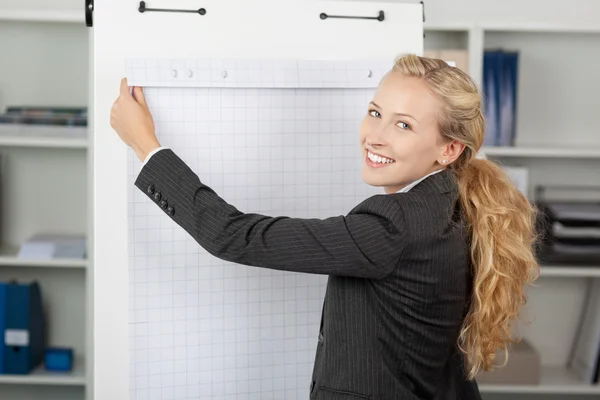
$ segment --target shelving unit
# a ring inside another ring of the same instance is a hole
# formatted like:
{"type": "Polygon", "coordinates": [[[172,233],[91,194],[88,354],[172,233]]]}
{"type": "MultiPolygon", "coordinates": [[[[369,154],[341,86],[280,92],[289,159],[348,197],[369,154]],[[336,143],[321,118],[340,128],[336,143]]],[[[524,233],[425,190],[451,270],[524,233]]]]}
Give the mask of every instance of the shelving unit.
{"type": "MultiPolygon", "coordinates": [[[[449,49],[466,50],[469,54],[469,73],[481,87],[484,49],[503,48],[520,51],[516,142],[514,147],[485,147],[483,151],[487,157],[506,166],[529,168],[529,196],[533,201],[535,185],[568,185],[600,186],[600,122],[597,118],[600,102],[596,94],[600,88],[600,82],[591,71],[600,59],[600,25],[591,22],[592,15],[598,16],[600,8],[591,1],[579,0],[572,4],[531,0],[527,1],[459,0],[452,2],[432,0],[424,3],[431,17],[426,23],[425,50],[449,49]]],[[[590,279],[600,279],[600,266],[542,266],[540,278],[528,292],[528,303],[524,312],[529,322],[523,322],[519,327],[523,335],[539,352],[542,365],[540,385],[480,384],[484,399],[570,399],[574,398],[600,399],[600,386],[579,381],[565,368],[575,339],[581,313],[585,304],[585,290],[590,279]]]]}
{"type": "MultiPolygon", "coordinates": [[[[546,2],[542,0],[426,0],[425,49],[460,49],[469,51],[469,73],[481,84],[482,55],[485,48],[502,46],[522,50],[516,147],[492,147],[483,149],[486,155],[508,166],[530,167],[530,184],[600,183],[600,122],[598,118],[600,80],[596,79],[600,47],[600,5],[592,0],[576,0],[572,2],[546,2]]],[[[32,261],[16,259],[17,245],[40,229],[55,229],[89,234],[92,230],[90,207],[89,157],[93,154],[88,137],[28,132],[17,134],[0,134],[0,152],[3,193],[0,238],[0,278],[39,279],[47,292],[47,300],[54,323],[50,330],[50,340],[64,345],[73,344],[80,356],[72,374],[54,374],[38,370],[27,376],[0,376],[0,398],[4,400],[27,399],[50,399],[73,400],[91,399],[91,315],[92,263],[87,260],[32,261]]],[[[23,104],[81,106],[89,102],[89,53],[88,30],[84,25],[83,5],[77,0],[6,0],[0,6],[0,50],[4,56],[0,66],[0,109],[10,104],[23,104]]],[[[600,387],[578,382],[564,367],[575,336],[577,322],[584,303],[584,288],[588,280],[600,278],[600,267],[565,266],[542,267],[540,280],[531,290],[526,314],[536,320],[524,327],[524,335],[540,351],[543,367],[541,385],[480,385],[485,398],[517,399],[522,395],[568,399],[575,395],[584,395],[586,399],[600,399],[600,387]]]]}
{"type": "MultiPolygon", "coordinates": [[[[0,123],[0,168],[2,195],[0,218],[0,281],[16,280],[20,282],[39,281],[46,319],[48,345],[74,348],[75,355],[74,370],[65,373],[45,371],[42,364],[29,375],[0,375],[0,398],[4,400],[29,399],[91,400],[92,334],[92,262],[87,259],[22,259],[17,256],[20,244],[37,233],[82,234],[89,238],[92,231],[90,190],[91,140],[86,127],[37,126],[9,126],[0,123]]],[[[83,4],[74,0],[5,0],[0,5],[0,50],[4,56],[0,66],[0,113],[8,106],[42,106],[75,107],[88,106],[90,97],[90,42],[84,20],[83,4]]]]}

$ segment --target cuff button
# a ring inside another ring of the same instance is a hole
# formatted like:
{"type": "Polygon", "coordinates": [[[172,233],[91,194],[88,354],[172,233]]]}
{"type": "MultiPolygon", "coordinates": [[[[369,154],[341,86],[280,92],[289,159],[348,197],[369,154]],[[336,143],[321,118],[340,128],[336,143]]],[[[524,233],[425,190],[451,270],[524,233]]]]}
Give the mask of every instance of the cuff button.
{"type": "Polygon", "coordinates": [[[160,201],[162,197],[160,193],[161,192],[155,192],[153,198],[154,196],[155,201],[159,202],[160,201]]]}
{"type": "Polygon", "coordinates": [[[149,185],[147,189],[147,193],[150,194],[154,194],[155,190],[155,189],[154,185],[149,185]]]}
{"type": "Polygon", "coordinates": [[[167,209],[167,213],[171,216],[173,216],[175,212],[174,208],[171,206],[170,205],[167,209]]]}

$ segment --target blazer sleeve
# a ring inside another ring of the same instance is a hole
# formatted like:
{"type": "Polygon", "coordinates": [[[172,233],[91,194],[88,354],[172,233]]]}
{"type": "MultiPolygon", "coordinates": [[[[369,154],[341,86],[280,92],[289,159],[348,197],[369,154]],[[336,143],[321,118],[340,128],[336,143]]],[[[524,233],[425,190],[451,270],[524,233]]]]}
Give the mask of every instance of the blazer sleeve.
{"type": "Polygon", "coordinates": [[[307,219],[244,213],[225,201],[209,187],[201,182],[198,176],[170,149],[164,149],[152,156],[143,167],[135,182],[135,186],[141,190],[208,252],[217,258],[241,264],[266,268],[299,272],[372,278],[383,278],[395,268],[406,243],[402,211],[398,201],[387,195],[374,195],[355,207],[347,216],[336,216],[324,219],[307,219]]]}

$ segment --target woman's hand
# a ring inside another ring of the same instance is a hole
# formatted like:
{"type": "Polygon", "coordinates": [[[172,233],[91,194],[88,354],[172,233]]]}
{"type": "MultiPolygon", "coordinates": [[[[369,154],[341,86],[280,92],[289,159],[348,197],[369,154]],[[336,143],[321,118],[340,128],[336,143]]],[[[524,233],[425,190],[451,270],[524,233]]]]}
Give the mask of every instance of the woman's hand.
{"type": "Polygon", "coordinates": [[[126,78],[121,79],[120,94],[114,103],[111,112],[111,118],[110,122],[112,127],[117,133],[123,142],[134,150],[138,158],[143,162],[149,153],[160,146],[160,145],[155,133],[155,126],[141,87],[134,87],[133,91],[133,95],[130,93],[126,78]]]}

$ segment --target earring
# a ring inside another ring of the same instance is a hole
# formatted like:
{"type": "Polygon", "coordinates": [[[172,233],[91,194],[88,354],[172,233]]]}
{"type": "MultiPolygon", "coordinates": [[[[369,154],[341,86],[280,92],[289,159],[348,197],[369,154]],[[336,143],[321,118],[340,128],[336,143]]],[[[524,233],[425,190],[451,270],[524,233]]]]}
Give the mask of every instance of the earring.
{"type": "Polygon", "coordinates": [[[449,161],[446,160],[442,160],[442,163],[445,164],[449,161]]]}

